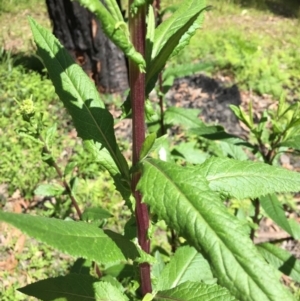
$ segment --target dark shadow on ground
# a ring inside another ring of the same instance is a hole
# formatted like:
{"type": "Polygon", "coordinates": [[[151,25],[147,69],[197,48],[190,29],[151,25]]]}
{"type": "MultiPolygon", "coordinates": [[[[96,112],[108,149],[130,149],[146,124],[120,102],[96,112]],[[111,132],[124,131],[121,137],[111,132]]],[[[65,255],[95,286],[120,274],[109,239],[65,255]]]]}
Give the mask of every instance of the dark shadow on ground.
{"type": "Polygon", "coordinates": [[[42,75],[46,75],[46,73],[44,65],[42,61],[37,55],[33,54],[29,54],[22,52],[12,53],[3,49],[1,50],[0,51],[0,63],[3,64],[11,65],[11,67],[15,67],[22,66],[25,70],[26,71],[34,71],[39,73],[42,75]]]}
{"type": "Polygon", "coordinates": [[[15,55],[13,55],[13,66],[17,67],[18,66],[23,66],[25,70],[38,72],[39,73],[43,75],[45,75],[46,74],[44,65],[41,59],[37,56],[33,54],[32,55],[28,55],[23,53],[18,53],[15,55]]]}
{"type": "Polygon", "coordinates": [[[267,10],[277,15],[284,17],[292,18],[296,18],[300,17],[300,1],[298,0],[234,0],[234,2],[239,4],[243,7],[248,8],[252,7],[257,9],[266,11],[267,10]]]}
{"type": "Polygon", "coordinates": [[[231,110],[229,106],[231,104],[238,106],[241,104],[241,96],[237,84],[228,83],[224,82],[220,79],[209,77],[203,74],[198,75],[188,76],[182,78],[176,79],[172,87],[166,97],[168,105],[189,108],[197,108],[201,109],[201,119],[207,123],[212,124],[216,123],[220,124],[230,133],[235,135],[242,136],[244,133],[237,119],[231,110]]]}

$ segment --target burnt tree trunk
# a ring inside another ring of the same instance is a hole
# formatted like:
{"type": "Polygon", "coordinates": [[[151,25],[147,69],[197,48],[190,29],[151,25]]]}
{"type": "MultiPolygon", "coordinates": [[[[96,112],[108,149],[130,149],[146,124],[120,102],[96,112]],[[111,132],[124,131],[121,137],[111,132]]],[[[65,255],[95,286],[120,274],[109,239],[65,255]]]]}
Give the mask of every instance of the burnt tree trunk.
{"type": "Polygon", "coordinates": [[[101,24],[91,12],[79,5],[79,3],[68,0],[46,0],[49,15],[53,25],[53,33],[70,53],[76,61],[94,81],[100,93],[105,93],[124,92],[128,87],[128,77],[126,61],[123,54],[106,36],[102,31],[101,24]]]}

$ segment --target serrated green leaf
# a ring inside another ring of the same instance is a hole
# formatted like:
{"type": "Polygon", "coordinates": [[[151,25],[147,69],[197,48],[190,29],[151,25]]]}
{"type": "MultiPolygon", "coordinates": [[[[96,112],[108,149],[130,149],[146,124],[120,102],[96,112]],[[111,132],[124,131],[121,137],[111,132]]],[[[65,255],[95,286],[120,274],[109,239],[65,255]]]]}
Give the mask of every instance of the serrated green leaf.
{"type": "Polygon", "coordinates": [[[41,184],[34,190],[34,194],[36,195],[45,196],[57,196],[62,195],[65,190],[61,185],[57,184],[41,184]]]}
{"type": "Polygon", "coordinates": [[[86,301],[90,300],[101,301],[127,301],[128,299],[119,289],[108,282],[104,281],[99,282],[99,280],[88,275],[76,274],[70,274],[68,275],[54,278],[50,278],[36,282],[20,289],[19,291],[30,296],[32,296],[44,301],[86,301]]]}
{"type": "Polygon", "coordinates": [[[119,281],[114,277],[110,275],[106,275],[101,277],[101,281],[110,283],[112,285],[117,289],[118,289],[119,292],[124,292],[125,290],[125,289],[119,281]]]}
{"type": "Polygon", "coordinates": [[[101,148],[101,144],[92,142],[91,140],[85,140],[84,143],[84,147],[94,159],[96,161],[102,165],[110,174],[114,180],[115,187],[120,192],[128,207],[131,208],[131,204],[129,198],[131,194],[130,183],[129,179],[127,177],[123,177],[120,172],[116,164],[110,155],[107,149],[101,148]]]}
{"type": "Polygon", "coordinates": [[[202,0],[185,0],[180,5],[173,15],[163,22],[156,28],[152,52],[152,56],[151,64],[147,65],[146,84],[146,89],[147,93],[151,91],[156,81],[158,75],[165,65],[168,59],[173,53],[175,54],[188,44],[191,37],[200,26],[202,19],[199,15],[203,13],[205,9],[206,1],[202,0]]]}
{"type": "Polygon", "coordinates": [[[71,190],[73,194],[76,194],[77,190],[79,186],[78,183],[79,185],[79,178],[76,176],[71,178],[69,183],[71,190]]]}
{"type": "Polygon", "coordinates": [[[137,188],[142,192],[144,202],[150,205],[151,210],[157,214],[160,219],[164,219],[168,225],[177,231],[209,261],[213,273],[220,284],[228,289],[233,296],[242,301],[284,301],[293,300],[292,295],[280,285],[279,280],[275,274],[273,268],[269,266],[259,254],[249,237],[246,228],[235,217],[231,215],[220,201],[219,196],[209,189],[209,184],[201,172],[201,166],[188,167],[190,166],[181,167],[174,164],[152,159],[144,159],[143,164],[143,171],[137,188]]]}
{"type": "Polygon", "coordinates": [[[146,99],[144,103],[145,113],[145,119],[148,124],[155,123],[157,123],[159,119],[159,117],[153,106],[153,103],[148,99],[146,99]]]}
{"type": "Polygon", "coordinates": [[[86,209],[85,209],[82,215],[81,219],[84,221],[101,221],[104,219],[106,219],[111,217],[114,215],[112,215],[106,210],[100,207],[91,207],[86,209]]]}
{"type": "MultiPolygon", "coordinates": [[[[141,261],[144,258],[142,257],[147,258],[147,256],[152,257],[144,252],[132,242],[123,236],[117,233],[107,229],[103,231],[108,237],[112,239],[112,240],[119,248],[122,252],[125,258],[137,259],[138,262],[138,257],[141,257],[141,261]]],[[[146,259],[145,262],[147,261],[146,259]]]]}
{"type": "Polygon", "coordinates": [[[300,227],[299,223],[295,220],[294,219],[290,219],[288,220],[290,227],[291,227],[294,239],[300,240],[300,227]]]}
{"type": "Polygon", "coordinates": [[[156,133],[150,133],[146,138],[142,146],[140,154],[140,160],[142,160],[148,155],[152,148],[155,142],[156,138],[156,133]]]}
{"type": "Polygon", "coordinates": [[[150,153],[154,152],[158,150],[158,151],[162,148],[164,148],[167,144],[168,146],[168,136],[167,134],[162,136],[161,136],[155,139],[155,141],[149,152],[150,153]]]}
{"type": "Polygon", "coordinates": [[[232,143],[230,144],[242,145],[250,147],[252,146],[246,141],[234,135],[227,133],[222,126],[218,125],[214,126],[207,126],[207,125],[203,123],[198,125],[201,125],[194,128],[189,128],[189,133],[205,137],[206,139],[213,140],[221,140],[225,142],[232,143]]]}
{"type": "MultiPolygon", "coordinates": [[[[262,115],[258,123],[257,130],[256,130],[259,135],[261,136],[263,132],[266,128],[266,124],[268,121],[268,111],[266,110],[264,110],[262,115]]],[[[252,131],[255,132],[255,129],[252,131]]]]}
{"type": "Polygon", "coordinates": [[[152,5],[150,5],[148,10],[147,23],[146,45],[145,55],[146,65],[149,65],[151,62],[151,57],[153,44],[155,32],[155,17],[154,10],[152,5]]]}
{"type": "Polygon", "coordinates": [[[172,300],[181,301],[197,301],[201,300],[218,301],[222,300],[223,301],[238,301],[223,287],[219,286],[215,284],[213,285],[209,285],[202,283],[189,282],[185,282],[172,289],[159,292],[156,294],[153,300],[162,301],[168,301],[172,300]]]}
{"type": "Polygon", "coordinates": [[[69,269],[69,273],[72,274],[77,274],[90,275],[90,270],[92,266],[92,261],[81,258],[78,258],[69,269]]]}
{"type": "Polygon", "coordinates": [[[109,275],[116,278],[121,279],[132,277],[135,273],[136,272],[133,266],[134,265],[124,264],[118,264],[120,265],[116,265],[112,266],[105,270],[103,272],[104,275],[109,275]]]}
{"type": "Polygon", "coordinates": [[[290,137],[286,140],[282,142],[278,145],[279,147],[282,146],[292,148],[296,150],[300,150],[300,135],[295,135],[291,137],[290,137]]]}
{"type": "Polygon", "coordinates": [[[154,295],[152,293],[148,293],[143,297],[142,301],[152,301],[154,299],[154,295]]]}
{"type": "Polygon", "coordinates": [[[219,141],[223,144],[222,148],[226,148],[225,144],[228,144],[227,149],[228,154],[232,155],[233,158],[237,158],[236,157],[240,160],[245,160],[246,158],[241,152],[241,148],[242,146],[250,149],[254,149],[253,145],[252,145],[248,142],[234,135],[227,133],[222,126],[219,125],[215,126],[207,126],[204,124],[199,127],[189,129],[188,131],[189,133],[203,137],[206,139],[214,141],[219,141]]]}
{"type": "Polygon", "coordinates": [[[154,254],[156,261],[151,268],[151,275],[155,280],[153,281],[152,279],[152,285],[154,281],[156,283],[158,278],[160,277],[161,273],[163,270],[165,266],[165,263],[161,254],[157,249],[154,254]]]}
{"type": "Polygon", "coordinates": [[[132,240],[136,238],[137,233],[137,229],[136,220],[135,216],[132,215],[129,220],[128,219],[124,227],[124,235],[127,239],[132,240]]]}
{"type": "Polygon", "coordinates": [[[127,240],[120,235],[111,231],[106,232],[93,225],[84,222],[64,221],[58,219],[35,216],[0,212],[0,220],[8,223],[18,228],[27,234],[63,252],[73,256],[85,258],[107,266],[125,261],[129,258],[135,260],[139,255],[138,251],[133,243],[127,240]]]}
{"type": "MultiPolygon", "coordinates": [[[[240,145],[236,145],[235,143],[231,143],[230,138],[226,140],[226,139],[219,141],[215,142],[222,151],[224,155],[224,156],[232,158],[240,161],[244,161],[249,159],[247,155],[244,151],[242,147],[240,145]]],[[[240,142],[236,143],[238,144],[240,142]]]]}
{"type": "Polygon", "coordinates": [[[124,19],[122,13],[118,4],[117,1],[113,0],[106,0],[105,3],[106,6],[108,10],[112,16],[115,21],[120,22],[124,22],[124,19]]]}
{"type": "Polygon", "coordinates": [[[74,62],[70,55],[62,46],[59,42],[49,31],[45,29],[30,18],[30,23],[34,38],[38,48],[38,53],[41,57],[49,73],[49,75],[55,87],[56,92],[70,113],[79,136],[84,140],[92,141],[100,144],[100,148],[106,148],[113,159],[121,174],[128,177],[128,167],[125,159],[122,155],[116,143],[116,139],[114,133],[114,123],[113,118],[100,99],[99,94],[95,86],[84,72],[81,67],[74,62]]]}
{"type": "Polygon", "coordinates": [[[28,134],[24,132],[22,132],[22,129],[16,129],[16,133],[21,137],[24,137],[29,139],[35,143],[39,146],[44,146],[44,143],[40,140],[36,138],[35,138],[30,134],[28,134]]]}
{"type": "Polygon", "coordinates": [[[260,203],[262,207],[266,213],[275,223],[292,236],[293,236],[292,230],[289,224],[282,205],[274,194],[269,194],[267,195],[259,198],[260,203]]]}
{"type": "Polygon", "coordinates": [[[136,51],[133,45],[130,40],[128,29],[122,28],[128,25],[124,23],[117,22],[114,18],[100,1],[96,0],[77,0],[79,3],[95,14],[97,18],[101,21],[102,28],[106,35],[123,51],[126,56],[138,65],[141,71],[145,70],[146,65],[143,57],[140,53],[136,51]]]}
{"type": "Polygon", "coordinates": [[[214,66],[212,62],[204,62],[194,63],[196,62],[188,63],[188,62],[181,65],[176,64],[175,66],[167,66],[164,71],[162,75],[164,83],[169,79],[167,78],[173,78],[171,79],[187,76],[200,72],[208,71],[213,70],[214,66]]]}
{"type": "Polygon", "coordinates": [[[197,109],[191,109],[176,107],[170,107],[165,111],[164,116],[164,120],[165,124],[174,125],[181,125],[186,128],[192,128],[206,126],[198,117],[199,113],[200,114],[201,110],[197,109]]]}
{"type": "MultiPolygon", "coordinates": [[[[200,29],[204,20],[204,14],[205,13],[200,13],[196,19],[193,23],[188,29],[182,36],[180,39],[178,44],[173,51],[170,57],[171,58],[175,56],[184,48],[188,45],[191,39],[198,29],[200,29]]],[[[210,7],[206,7],[205,10],[210,10],[210,7]]],[[[202,12],[204,11],[204,8],[203,10],[202,12]]]]}
{"type": "Polygon", "coordinates": [[[230,108],[239,120],[240,120],[247,125],[248,128],[251,129],[253,128],[253,122],[247,114],[246,116],[246,114],[242,108],[234,105],[229,105],[230,108]]]}
{"type": "Polygon", "coordinates": [[[54,278],[50,278],[33,283],[17,290],[27,295],[32,296],[41,300],[46,301],[89,301],[95,299],[95,294],[93,286],[99,280],[90,276],[86,275],[78,274],[71,274],[54,278]]]}
{"type": "Polygon", "coordinates": [[[101,281],[102,282],[97,282],[93,284],[94,289],[95,291],[96,301],[127,301],[128,299],[119,289],[110,283],[101,281]]]}
{"type": "Polygon", "coordinates": [[[277,269],[286,275],[290,276],[293,280],[300,283],[300,261],[295,257],[291,254],[285,250],[278,247],[272,244],[267,243],[257,244],[256,246],[265,259],[277,269]]]}
{"type": "Polygon", "coordinates": [[[51,127],[47,129],[45,139],[45,143],[48,149],[51,149],[54,142],[55,136],[57,132],[57,125],[56,123],[51,126],[51,127]]]}
{"type": "Polygon", "coordinates": [[[214,191],[226,194],[237,199],[254,198],[277,192],[294,192],[299,191],[300,183],[300,174],[278,167],[271,166],[263,163],[220,158],[210,158],[199,168],[199,172],[205,176],[209,183],[209,187],[214,191]]]}
{"type": "Polygon", "coordinates": [[[204,162],[208,157],[209,156],[208,154],[203,152],[196,148],[195,147],[195,142],[185,142],[187,143],[182,142],[174,147],[174,149],[172,152],[173,156],[179,154],[180,154],[181,157],[185,158],[186,161],[193,164],[200,164],[204,162]]]}
{"type": "Polygon", "coordinates": [[[68,162],[64,170],[64,176],[66,176],[72,173],[74,169],[77,165],[77,162],[71,161],[73,162],[68,162]]]}
{"type": "Polygon", "coordinates": [[[188,246],[184,246],[179,248],[171,259],[169,264],[166,265],[162,272],[157,280],[157,285],[155,288],[156,291],[161,291],[170,289],[175,287],[187,281],[196,282],[202,282],[212,284],[214,280],[213,276],[208,263],[204,258],[195,248],[188,246]]]}

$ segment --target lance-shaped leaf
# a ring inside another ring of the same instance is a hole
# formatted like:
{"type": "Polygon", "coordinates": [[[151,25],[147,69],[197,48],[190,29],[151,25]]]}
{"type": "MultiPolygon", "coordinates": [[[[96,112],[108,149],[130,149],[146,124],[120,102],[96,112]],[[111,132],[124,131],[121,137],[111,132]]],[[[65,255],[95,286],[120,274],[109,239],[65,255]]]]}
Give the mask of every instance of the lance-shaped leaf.
{"type": "Polygon", "coordinates": [[[128,300],[127,296],[122,293],[117,287],[112,284],[111,283],[102,281],[103,282],[98,282],[94,284],[95,293],[96,297],[95,300],[98,301],[128,301],[128,300]]]}
{"type": "Polygon", "coordinates": [[[272,194],[270,194],[259,198],[261,206],[269,217],[279,226],[288,233],[293,237],[293,233],[287,218],[284,211],[283,206],[279,201],[276,195],[272,194]]]}
{"type": "Polygon", "coordinates": [[[105,219],[107,219],[113,216],[111,213],[106,210],[100,207],[92,207],[85,209],[83,213],[82,214],[82,218],[80,218],[84,221],[101,221],[105,219]]]}
{"type": "Polygon", "coordinates": [[[176,145],[172,151],[172,155],[175,156],[183,157],[188,162],[194,164],[200,164],[204,162],[209,156],[209,154],[205,152],[200,151],[199,147],[196,146],[196,142],[195,141],[193,142],[181,142],[180,144],[176,145]]]}
{"type": "Polygon", "coordinates": [[[36,282],[19,289],[18,290],[23,293],[27,295],[32,296],[41,300],[46,301],[86,301],[95,300],[95,292],[93,286],[95,282],[100,281],[97,279],[87,275],[73,274],[68,275],[54,278],[50,278],[36,282]]]}
{"type": "Polygon", "coordinates": [[[209,183],[209,187],[213,190],[239,199],[254,198],[276,192],[295,192],[300,190],[300,174],[278,167],[272,166],[262,163],[247,161],[240,161],[231,159],[215,158],[211,158],[199,167],[199,172],[203,174],[209,183]]]}
{"type": "Polygon", "coordinates": [[[100,263],[109,266],[116,263],[123,262],[130,258],[134,260],[139,257],[139,252],[134,244],[119,234],[106,231],[106,232],[94,225],[83,222],[63,221],[58,219],[35,216],[24,214],[17,214],[0,212],[0,220],[4,221],[18,228],[27,234],[63,252],[73,256],[80,257],[100,263]]]}
{"type": "Polygon", "coordinates": [[[110,283],[99,280],[87,275],[73,274],[54,278],[50,278],[36,282],[20,289],[19,291],[30,296],[32,296],[44,301],[88,301],[92,300],[99,301],[126,301],[129,299],[116,287],[115,287],[110,283]]]}
{"type": "MultiPolygon", "coordinates": [[[[108,150],[104,148],[101,148],[100,144],[96,142],[96,143],[91,140],[85,140],[84,143],[84,147],[94,159],[97,162],[103,166],[110,174],[114,180],[115,187],[120,192],[128,207],[131,208],[131,204],[129,200],[130,194],[131,196],[131,191],[129,182],[128,175],[123,176],[120,172],[115,162],[111,156],[108,150]]],[[[125,162],[127,170],[127,163],[125,162]]]]}
{"type": "Polygon", "coordinates": [[[153,300],[160,301],[168,301],[172,300],[181,301],[196,301],[201,300],[218,301],[222,300],[223,301],[237,301],[226,289],[215,284],[213,285],[209,285],[202,283],[189,282],[185,282],[172,289],[159,292],[156,294],[153,300]]]}
{"type": "Polygon", "coordinates": [[[257,301],[272,301],[293,300],[291,294],[281,286],[274,270],[260,255],[248,236],[246,227],[241,224],[237,219],[228,212],[216,193],[210,190],[208,182],[200,171],[199,166],[191,167],[181,167],[174,164],[152,159],[144,159],[142,167],[142,177],[137,187],[142,193],[144,202],[150,205],[151,210],[157,214],[159,218],[164,219],[168,225],[177,231],[189,241],[209,262],[213,273],[220,284],[228,289],[238,300],[257,301]]]}
{"type": "Polygon", "coordinates": [[[207,127],[198,117],[201,111],[202,110],[196,109],[191,109],[175,107],[170,107],[165,111],[164,116],[164,121],[166,124],[175,125],[181,125],[185,127],[186,128],[207,127]]]}
{"type": "Polygon", "coordinates": [[[188,44],[190,39],[201,24],[203,19],[201,15],[199,19],[199,15],[205,11],[206,1],[202,0],[184,0],[171,17],[166,20],[156,28],[151,57],[152,59],[151,64],[147,68],[146,82],[147,88],[146,87],[147,93],[151,91],[154,85],[158,75],[165,65],[168,59],[174,51],[174,53],[179,52],[182,48],[188,44]]]}
{"type": "MultiPolygon", "coordinates": [[[[105,3],[106,6],[108,10],[114,19],[115,21],[120,22],[124,22],[124,19],[122,13],[118,4],[117,1],[113,0],[106,0],[105,3]]],[[[103,4],[101,2],[101,7],[102,9],[105,9],[105,7],[103,8],[103,4]]]]}
{"type": "Polygon", "coordinates": [[[145,62],[143,57],[140,53],[136,51],[133,45],[130,40],[128,28],[126,23],[118,21],[116,21],[114,16],[110,13],[100,1],[96,0],[77,0],[79,3],[95,14],[97,18],[101,21],[102,28],[106,35],[123,51],[126,56],[138,65],[141,71],[145,70],[145,62]]]}
{"type": "Polygon", "coordinates": [[[215,126],[208,126],[204,124],[195,128],[191,128],[188,132],[195,135],[201,136],[207,139],[212,140],[219,140],[219,141],[234,145],[247,147],[248,148],[253,149],[253,146],[248,142],[234,135],[227,133],[222,126],[219,125],[215,126]]]}
{"type": "Polygon", "coordinates": [[[184,246],[179,248],[171,259],[169,263],[165,266],[157,280],[157,285],[155,288],[156,291],[161,291],[170,289],[175,287],[182,283],[187,281],[198,282],[204,282],[210,284],[214,281],[214,279],[208,263],[204,258],[195,248],[188,246],[184,246]]]}
{"type": "Polygon", "coordinates": [[[84,72],[81,67],[76,64],[68,53],[54,36],[50,32],[39,25],[31,18],[30,23],[36,44],[38,48],[38,53],[41,57],[49,73],[49,75],[55,87],[56,92],[71,115],[78,134],[83,140],[92,141],[99,144],[99,148],[106,148],[122,175],[128,175],[128,166],[117,145],[113,127],[114,123],[113,118],[109,111],[105,108],[104,104],[100,99],[99,94],[95,86],[84,72]]]}
{"type": "Polygon", "coordinates": [[[143,160],[149,153],[153,147],[155,143],[156,137],[156,133],[151,133],[146,137],[141,149],[140,154],[140,160],[143,160]]]}
{"type": "Polygon", "coordinates": [[[288,220],[291,230],[292,228],[293,237],[298,240],[300,239],[300,226],[298,222],[294,219],[290,219],[288,220]]]}
{"type": "Polygon", "coordinates": [[[290,137],[284,141],[277,145],[279,146],[283,146],[295,149],[296,150],[300,150],[300,135],[298,134],[299,135],[295,135],[291,137],[290,137]]]}
{"type": "Polygon", "coordinates": [[[151,62],[151,56],[154,38],[155,32],[155,17],[154,10],[152,5],[149,6],[147,21],[147,25],[146,44],[145,55],[146,63],[148,66],[151,62]]]}
{"type": "Polygon", "coordinates": [[[300,261],[291,254],[285,250],[278,247],[272,244],[268,243],[263,243],[257,245],[258,250],[269,263],[286,275],[290,276],[293,280],[299,283],[300,283],[300,261]]]}
{"type": "Polygon", "coordinates": [[[35,195],[48,196],[57,196],[62,195],[65,190],[64,187],[58,184],[41,184],[34,190],[35,195]]]}

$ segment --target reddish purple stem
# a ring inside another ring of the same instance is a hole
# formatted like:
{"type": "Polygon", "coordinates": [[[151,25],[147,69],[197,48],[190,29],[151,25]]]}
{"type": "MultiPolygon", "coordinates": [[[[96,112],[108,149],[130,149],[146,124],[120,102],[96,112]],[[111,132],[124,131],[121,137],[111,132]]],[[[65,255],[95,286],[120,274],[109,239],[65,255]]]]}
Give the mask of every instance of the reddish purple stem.
{"type": "MultiPolygon", "coordinates": [[[[140,72],[138,67],[134,62],[130,61],[129,63],[130,73],[130,88],[132,112],[133,136],[133,167],[139,162],[139,156],[142,145],[145,139],[145,119],[144,112],[145,90],[145,74],[140,72]]],[[[140,178],[140,173],[135,173],[132,178],[132,190],[136,200],[136,216],[138,241],[143,251],[150,253],[150,241],[148,238],[147,234],[149,226],[149,217],[147,205],[142,203],[142,195],[136,190],[136,186],[140,178]]],[[[138,52],[145,56],[145,38],[146,34],[145,13],[146,7],[142,6],[134,16],[130,16],[129,21],[129,26],[133,44],[138,52]]],[[[140,264],[140,271],[141,291],[143,296],[152,291],[150,273],[150,265],[147,263],[140,264]]],[[[130,0],[129,2],[130,6],[134,0],[130,0]]]]}

